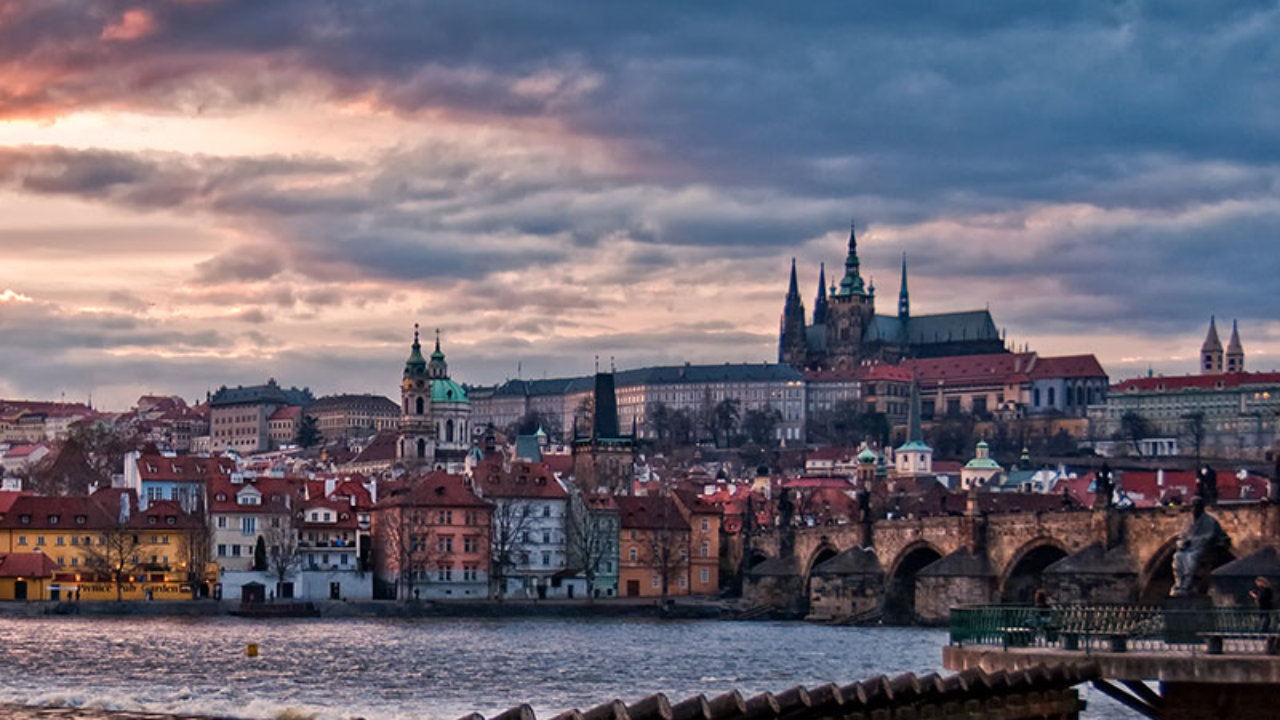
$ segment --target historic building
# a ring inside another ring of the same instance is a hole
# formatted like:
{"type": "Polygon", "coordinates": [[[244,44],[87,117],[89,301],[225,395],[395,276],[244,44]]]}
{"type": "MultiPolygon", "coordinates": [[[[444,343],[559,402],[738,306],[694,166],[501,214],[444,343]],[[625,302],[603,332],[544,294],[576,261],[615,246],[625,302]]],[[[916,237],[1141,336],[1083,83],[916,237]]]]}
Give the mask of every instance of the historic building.
{"type": "Polygon", "coordinates": [[[634,429],[631,435],[622,435],[619,428],[617,403],[613,373],[596,373],[592,418],[585,434],[579,435],[575,426],[572,448],[573,476],[584,493],[630,494],[632,490],[635,458],[637,450],[634,429]]]}
{"type": "Polygon", "coordinates": [[[1206,456],[1269,458],[1280,443],[1280,372],[1244,372],[1245,359],[1237,325],[1233,321],[1232,336],[1224,350],[1213,318],[1201,350],[1198,373],[1175,376],[1152,375],[1125,380],[1111,387],[1104,406],[1090,409],[1090,418],[1101,452],[1119,452],[1118,447],[1137,445],[1126,449],[1144,454],[1191,454],[1195,449],[1196,435],[1200,435],[1201,451],[1206,456]],[[1137,439],[1124,437],[1123,418],[1130,413],[1147,421],[1150,437],[1137,439]]]}
{"type": "Polygon", "coordinates": [[[867,360],[877,359],[895,362],[904,358],[962,355],[1006,352],[1005,344],[988,311],[984,310],[913,316],[910,312],[906,259],[904,254],[897,315],[875,315],[875,288],[861,277],[855,231],[851,228],[844,274],[840,281],[826,289],[825,267],[821,267],[812,323],[806,322],[805,308],[799,294],[794,259],[791,268],[790,283],[784,303],[779,344],[779,361],[800,369],[850,369],[867,360]]]}
{"type": "Polygon", "coordinates": [[[223,386],[209,397],[210,451],[215,454],[229,449],[243,454],[278,449],[280,442],[271,440],[271,418],[282,408],[292,406],[306,406],[315,400],[308,388],[281,388],[273,378],[264,385],[230,388],[223,386]]]}
{"type": "Polygon", "coordinates": [[[327,443],[339,442],[364,441],[380,431],[397,428],[401,415],[399,407],[394,401],[383,396],[370,394],[341,394],[323,397],[306,408],[305,415],[315,417],[317,428],[327,443]]]}
{"type": "Polygon", "coordinates": [[[405,365],[401,387],[402,400],[396,458],[403,465],[435,467],[461,473],[470,444],[470,421],[471,407],[466,390],[450,378],[444,354],[441,350],[438,331],[434,350],[429,361],[422,355],[418,329],[415,324],[414,340],[409,357],[405,365]]]}

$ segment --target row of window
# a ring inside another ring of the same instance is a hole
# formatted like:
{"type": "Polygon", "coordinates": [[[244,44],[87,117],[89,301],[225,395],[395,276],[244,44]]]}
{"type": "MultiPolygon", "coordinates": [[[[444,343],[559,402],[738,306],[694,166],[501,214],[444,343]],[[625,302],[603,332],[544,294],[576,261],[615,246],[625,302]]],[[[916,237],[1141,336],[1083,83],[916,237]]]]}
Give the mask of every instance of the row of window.
{"type": "Polygon", "coordinates": [[[459,573],[455,574],[455,567],[444,565],[438,567],[434,570],[424,570],[420,569],[411,571],[410,576],[414,582],[453,582],[459,580],[463,582],[474,582],[479,580],[479,566],[467,564],[461,567],[459,573]]]}
{"type": "MultiPolygon", "coordinates": [[[[94,544],[91,536],[78,536],[74,535],[68,536],[58,535],[54,537],[54,546],[90,546],[94,544]]],[[[148,544],[155,545],[170,545],[170,539],[168,535],[154,535],[149,537],[148,544]]],[[[37,535],[35,539],[35,546],[46,546],[46,535],[37,535]]],[[[16,542],[20,547],[29,545],[28,536],[19,535],[16,542]]],[[[107,543],[106,535],[99,535],[97,544],[101,546],[107,543]]],[[[142,544],[138,535],[134,535],[132,539],[133,544],[142,544]]]]}

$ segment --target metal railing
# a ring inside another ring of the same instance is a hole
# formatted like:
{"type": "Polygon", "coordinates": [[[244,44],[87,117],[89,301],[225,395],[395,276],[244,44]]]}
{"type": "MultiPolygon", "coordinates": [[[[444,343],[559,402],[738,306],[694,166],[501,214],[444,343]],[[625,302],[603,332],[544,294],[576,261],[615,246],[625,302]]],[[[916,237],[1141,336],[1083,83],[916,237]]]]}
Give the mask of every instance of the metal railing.
{"type": "Polygon", "coordinates": [[[1062,605],[1043,607],[1016,605],[962,606],[951,609],[950,618],[950,641],[952,645],[998,646],[1004,648],[1044,648],[1085,652],[1175,651],[1195,653],[1280,653],[1280,611],[1262,611],[1230,608],[1170,609],[1154,606],[1116,605],[1062,605]]]}

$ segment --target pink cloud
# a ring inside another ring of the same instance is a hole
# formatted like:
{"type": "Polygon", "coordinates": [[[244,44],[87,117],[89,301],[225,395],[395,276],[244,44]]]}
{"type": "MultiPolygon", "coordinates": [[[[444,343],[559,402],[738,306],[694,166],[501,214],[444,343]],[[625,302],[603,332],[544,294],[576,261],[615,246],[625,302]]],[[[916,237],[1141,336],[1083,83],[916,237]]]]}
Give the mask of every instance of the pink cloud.
{"type": "Polygon", "coordinates": [[[145,37],[155,32],[157,24],[154,18],[147,10],[140,8],[132,8],[125,11],[118,21],[107,26],[102,31],[101,38],[105,40],[130,41],[145,37]]]}

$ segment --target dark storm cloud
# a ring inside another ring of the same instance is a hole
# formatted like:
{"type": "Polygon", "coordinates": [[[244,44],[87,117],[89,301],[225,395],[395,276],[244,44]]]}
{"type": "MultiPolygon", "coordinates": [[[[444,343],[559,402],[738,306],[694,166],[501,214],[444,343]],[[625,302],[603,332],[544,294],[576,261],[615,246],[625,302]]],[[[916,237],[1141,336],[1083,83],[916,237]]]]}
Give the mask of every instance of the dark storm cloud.
{"type": "MultiPolygon", "coordinates": [[[[88,107],[230,113],[290,96],[367,101],[411,119],[441,115],[482,124],[541,122],[610,148],[610,170],[586,170],[569,152],[482,158],[436,141],[374,159],[367,165],[299,158],[224,159],[21,148],[0,151],[0,184],[22,192],[78,197],[138,208],[201,211],[252,229],[263,245],[222,254],[197,269],[205,281],[271,279],[288,270],[336,282],[359,278],[487,280],[495,273],[553,267],[595,250],[618,260],[617,281],[686,264],[698,248],[743,261],[777,256],[779,283],[785,280],[785,258],[856,215],[866,224],[902,229],[903,247],[866,242],[864,270],[896,270],[899,250],[911,249],[916,284],[947,283],[961,305],[979,304],[966,282],[996,288],[998,317],[1028,327],[1088,330],[1099,323],[1183,329],[1211,311],[1273,316],[1278,281],[1259,258],[1272,255],[1280,188],[1280,10],[1271,2],[870,3],[743,3],[710,9],[684,3],[494,2],[364,2],[9,2],[0,32],[0,64],[15,80],[0,83],[0,116],[48,116],[88,107]],[[1120,218],[1046,229],[1027,219],[1040,207],[1073,204],[1096,207],[1120,218]],[[150,13],[136,37],[109,37],[130,7],[150,13]],[[931,221],[968,216],[973,236],[933,234],[931,221]],[[644,247],[609,254],[621,240],[644,247]],[[988,217],[1008,227],[977,228],[988,217]]],[[[584,309],[579,297],[551,297],[546,305],[584,309]]],[[[843,242],[832,242],[825,259],[838,267],[843,242]]]]}

